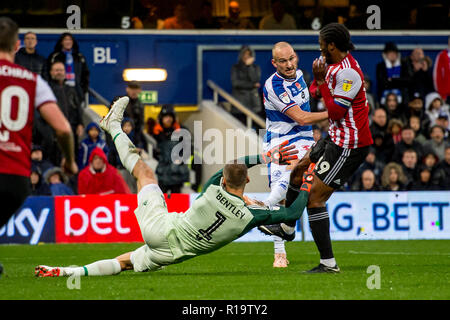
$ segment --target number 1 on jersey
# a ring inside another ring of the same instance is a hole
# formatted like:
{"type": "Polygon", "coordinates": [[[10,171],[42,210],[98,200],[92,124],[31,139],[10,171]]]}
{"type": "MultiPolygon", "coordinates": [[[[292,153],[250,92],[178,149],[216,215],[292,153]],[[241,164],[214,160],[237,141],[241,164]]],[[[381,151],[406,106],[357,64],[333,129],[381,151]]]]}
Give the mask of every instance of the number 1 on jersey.
{"type": "Polygon", "coordinates": [[[218,218],[214,223],[205,230],[203,229],[198,230],[199,234],[196,235],[196,239],[199,240],[205,239],[205,240],[209,241],[212,239],[211,234],[220,227],[226,219],[226,217],[222,215],[218,210],[216,213],[216,217],[218,218]]]}

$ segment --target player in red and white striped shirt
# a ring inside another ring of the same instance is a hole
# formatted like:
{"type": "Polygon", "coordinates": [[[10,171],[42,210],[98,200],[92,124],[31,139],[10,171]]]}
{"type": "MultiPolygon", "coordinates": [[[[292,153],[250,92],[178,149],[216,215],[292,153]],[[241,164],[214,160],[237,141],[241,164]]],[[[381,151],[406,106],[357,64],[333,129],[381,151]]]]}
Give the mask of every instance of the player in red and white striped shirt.
{"type": "Polygon", "coordinates": [[[38,110],[42,117],[55,131],[65,159],[63,167],[66,172],[75,174],[78,170],[74,157],[74,146],[71,128],[69,123],[56,103],[56,99],[48,84],[38,75],[20,66],[13,63],[15,54],[20,45],[18,37],[18,25],[10,19],[5,17],[0,17],[0,150],[0,201],[3,207],[0,216],[0,228],[5,224],[31,192],[30,184],[31,162],[31,148],[34,111],[38,110]]]}
{"type": "MultiPolygon", "coordinates": [[[[365,91],[363,74],[357,62],[350,53],[354,48],[348,31],[343,24],[331,23],[322,28],[319,35],[321,57],[313,62],[314,80],[310,87],[311,94],[317,98],[322,97],[329,116],[329,136],[317,142],[291,172],[289,188],[286,197],[286,207],[296,199],[301,183],[302,174],[311,163],[315,163],[314,173],[317,178],[313,183],[308,203],[308,211],[309,223],[314,240],[320,253],[320,264],[308,272],[315,273],[327,272],[335,273],[340,271],[333,254],[330,237],[329,218],[326,206],[326,202],[334,191],[344,185],[365,159],[369,150],[369,146],[373,143],[369,127],[368,114],[369,110],[365,91]]],[[[280,225],[267,226],[272,233],[285,239],[289,239],[289,230],[280,225]]]]}

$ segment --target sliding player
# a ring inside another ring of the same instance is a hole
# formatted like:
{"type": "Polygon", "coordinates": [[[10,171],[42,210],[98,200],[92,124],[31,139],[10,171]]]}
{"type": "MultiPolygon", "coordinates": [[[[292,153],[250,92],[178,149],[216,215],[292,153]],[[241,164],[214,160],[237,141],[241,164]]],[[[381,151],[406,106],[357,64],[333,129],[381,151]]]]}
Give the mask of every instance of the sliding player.
{"type": "MultiPolygon", "coordinates": [[[[316,97],[322,97],[329,114],[329,137],[324,140],[320,140],[296,166],[292,171],[290,179],[290,185],[286,197],[286,205],[291,204],[296,198],[302,181],[298,178],[311,162],[316,164],[314,172],[315,176],[307,207],[310,228],[315,242],[320,254],[320,262],[318,266],[310,270],[311,273],[335,273],[340,271],[333,254],[329,227],[329,218],[326,206],[326,202],[334,191],[344,185],[364,160],[369,150],[369,146],[373,143],[369,127],[368,116],[369,109],[365,91],[363,74],[358,63],[349,52],[355,48],[351,41],[349,32],[343,24],[332,23],[323,27],[320,31],[319,38],[321,58],[314,61],[313,66],[314,81],[310,87],[311,94],[316,97]]],[[[286,232],[280,232],[279,225],[265,226],[268,234],[274,234],[286,239],[286,232]]]]}
{"type": "MultiPolygon", "coordinates": [[[[264,150],[269,150],[288,139],[290,144],[294,145],[299,152],[299,158],[302,158],[314,143],[312,125],[328,118],[328,112],[310,113],[309,92],[302,72],[298,67],[298,57],[290,44],[286,42],[277,42],[272,49],[272,65],[276,68],[276,72],[267,79],[263,91],[266,116],[266,130],[264,150]]],[[[287,167],[269,163],[269,186],[271,191],[264,203],[270,207],[278,204],[285,199],[289,181],[290,172],[296,163],[287,167]]],[[[274,258],[273,267],[287,267],[287,262],[284,240],[278,236],[274,236],[274,258]]],[[[295,231],[296,219],[280,225],[283,230],[291,231],[292,237],[288,240],[293,240],[295,236],[295,231]]]]}
{"type": "Polygon", "coordinates": [[[157,270],[164,266],[180,262],[218,249],[243,235],[256,226],[263,224],[274,223],[298,219],[306,206],[312,179],[312,174],[306,179],[297,198],[290,207],[274,210],[245,203],[243,194],[245,186],[249,181],[247,169],[257,164],[273,162],[285,165],[297,158],[292,146],[286,147],[288,141],[260,156],[247,156],[227,165],[211,177],[206,184],[203,191],[195,201],[190,209],[183,213],[168,213],[163,194],[158,186],[154,172],[140,159],[135,147],[121,128],[123,113],[129,101],[129,97],[122,97],[113,104],[110,111],[99,125],[112,136],[122,162],[129,172],[137,179],[138,192],[138,206],[135,213],[145,244],[133,252],[125,253],[114,259],[103,260],[81,267],[50,267],[41,265],[35,268],[35,275],[39,277],[105,275],[117,274],[124,270],[133,270],[137,272],[157,270]]]}

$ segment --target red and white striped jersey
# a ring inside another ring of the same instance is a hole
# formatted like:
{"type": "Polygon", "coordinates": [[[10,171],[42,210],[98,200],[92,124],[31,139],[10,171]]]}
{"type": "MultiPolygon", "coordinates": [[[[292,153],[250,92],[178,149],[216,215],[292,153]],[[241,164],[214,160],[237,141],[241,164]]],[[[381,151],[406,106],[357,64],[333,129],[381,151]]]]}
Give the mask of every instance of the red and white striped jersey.
{"type": "Polygon", "coordinates": [[[339,63],[332,64],[327,67],[326,82],[334,99],[335,103],[347,109],[345,116],[341,119],[336,121],[329,119],[329,134],[332,141],[337,145],[343,148],[352,149],[359,148],[373,144],[373,142],[369,126],[369,118],[368,120],[369,107],[364,86],[364,77],[359,65],[350,53],[339,63]]]}
{"type": "Polygon", "coordinates": [[[50,87],[40,76],[28,70],[23,67],[12,63],[6,60],[0,60],[0,165],[0,174],[6,174],[17,175],[29,177],[31,172],[31,148],[34,111],[37,108],[48,102],[56,102],[56,99],[50,87]]]}

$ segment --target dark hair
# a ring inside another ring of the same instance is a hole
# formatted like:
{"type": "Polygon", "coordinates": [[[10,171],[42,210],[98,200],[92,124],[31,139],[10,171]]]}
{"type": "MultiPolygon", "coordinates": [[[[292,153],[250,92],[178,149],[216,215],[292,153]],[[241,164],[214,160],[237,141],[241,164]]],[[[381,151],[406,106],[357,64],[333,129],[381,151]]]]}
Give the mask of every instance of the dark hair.
{"type": "Polygon", "coordinates": [[[242,188],[245,184],[247,177],[247,166],[244,164],[240,164],[235,161],[232,163],[226,164],[223,170],[223,176],[225,177],[227,185],[231,188],[235,189],[242,188]]]}
{"type": "Polygon", "coordinates": [[[0,51],[8,52],[14,51],[15,45],[18,39],[18,34],[19,28],[17,24],[11,19],[7,17],[0,17],[0,51]]]}
{"type": "Polygon", "coordinates": [[[62,34],[61,35],[57,41],[57,42],[54,48],[54,52],[61,52],[62,50],[62,45],[63,39],[67,36],[68,36],[72,39],[73,43],[72,50],[74,54],[80,53],[79,52],[79,48],[78,44],[71,33],[66,32],[62,34]]]}
{"type": "Polygon", "coordinates": [[[337,48],[341,51],[348,51],[356,49],[350,39],[350,34],[347,28],[343,24],[335,23],[329,23],[323,27],[320,31],[319,36],[326,44],[334,43],[337,48]]]}
{"type": "Polygon", "coordinates": [[[438,125],[433,125],[429,130],[430,136],[431,134],[435,128],[439,128],[441,130],[445,137],[445,130],[442,126],[438,125]]]}
{"type": "Polygon", "coordinates": [[[141,89],[141,86],[139,82],[135,81],[132,81],[128,82],[128,83],[127,87],[131,89],[141,89]]]}

